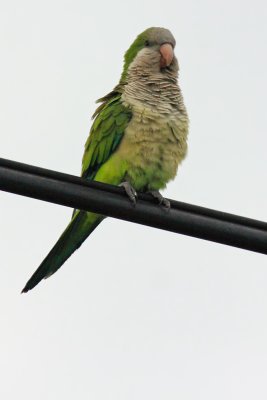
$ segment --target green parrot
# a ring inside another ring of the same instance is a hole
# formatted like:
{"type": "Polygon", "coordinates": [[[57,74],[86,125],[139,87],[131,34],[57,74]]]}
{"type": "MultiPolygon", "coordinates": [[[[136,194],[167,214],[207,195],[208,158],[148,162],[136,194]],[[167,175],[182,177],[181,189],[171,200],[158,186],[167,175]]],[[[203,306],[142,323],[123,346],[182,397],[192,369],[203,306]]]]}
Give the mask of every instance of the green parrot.
{"type": "MultiPolygon", "coordinates": [[[[123,70],[119,83],[111,92],[96,102],[101,103],[93,115],[94,120],[85,147],[82,163],[82,178],[90,180],[94,180],[105,183],[123,186],[131,201],[136,202],[137,191],[148,192],[161,204],[166,207],[170,206],[168,200],[163,198],[159,190],[164,189],[169,181],[175,178],[178,166],[185,157],[187,152],[188,118],[181,91],[178,82],[178,73],[179,67],[174,52],[176,42],[171,32],[164,28],[152,27],[139,34],[125,54],[123,70]]],[[[104,218],[104,216],[89,212],[74,210],[71,221],[57,242],[27,283],[22,292],[27,292],[32,289],[42,280],[55,273],[71,255],[93,231],[104,218]]]]}

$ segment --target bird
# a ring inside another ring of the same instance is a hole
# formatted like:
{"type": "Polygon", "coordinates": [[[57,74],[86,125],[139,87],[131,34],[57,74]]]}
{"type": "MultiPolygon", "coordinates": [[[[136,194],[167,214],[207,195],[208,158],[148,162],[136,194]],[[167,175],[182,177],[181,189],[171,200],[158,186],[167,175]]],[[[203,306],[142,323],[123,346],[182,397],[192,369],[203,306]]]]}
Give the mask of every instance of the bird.
{"type": "MultiPolygon", "coordinates": [[[[179,65],[174,51],[176,44],[174,36],[168,29],[160,27],[151,27],[139,34],[124,55],[123,69],[119,82],[112,91],[96,102],[100,104],[92,116],[93,121],[83,154],[81,177],[88,180],[93,180],[123,187],[131,202],[136,203],[138,191],[150,193],[163,207],[170,208],[170,203],[158,191],[165,188],[167,183],[175,178],[178,167],[187,155],[187,143],[189,120],[182,93],[178,81],[179,65]]],[[[46,279],[57,271],[103,220],[105,216],[80,210],[74,210],[71,221],[54,246],[26,284],[22,291],[23,294],[34,288],[42,279],[46,279]]]]}

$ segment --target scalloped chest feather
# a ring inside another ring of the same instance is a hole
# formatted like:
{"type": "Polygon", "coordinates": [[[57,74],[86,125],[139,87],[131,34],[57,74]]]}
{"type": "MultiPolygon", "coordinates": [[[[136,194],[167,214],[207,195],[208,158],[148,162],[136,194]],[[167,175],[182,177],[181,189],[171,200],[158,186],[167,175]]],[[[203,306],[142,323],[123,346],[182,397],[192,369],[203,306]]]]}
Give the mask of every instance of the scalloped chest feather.
{"type": "Polygon", "coordinates": [[[159,85],[157,81],[154,86],[150,84],[148,89],[141,81],[141,84],[128,84],[122,97],[122,101],[125,106],[130,108],[133,114],[130,122],[126,130],[119,149],[120,156],[127,162],[127,171],[126,178],[136,190],[157,190],[165,188],[166,184],[176,176],[178,166],[185,157],[187,152],[188,119],[182,96],[179,87],[175,84],[170,85],[169,81],[159,85]]]}

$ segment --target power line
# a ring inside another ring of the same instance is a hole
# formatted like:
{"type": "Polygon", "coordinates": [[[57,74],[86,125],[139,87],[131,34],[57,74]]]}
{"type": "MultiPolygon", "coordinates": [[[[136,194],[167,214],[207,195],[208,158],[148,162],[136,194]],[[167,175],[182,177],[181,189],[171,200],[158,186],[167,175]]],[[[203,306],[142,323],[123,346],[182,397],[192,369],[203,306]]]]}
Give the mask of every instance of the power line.
{"type": "Polygon", "coordinates": [[[131,203],[125,194],[123,188],[87,180],[74,176],[0,158],[0,190],[82,210],[89,211],[120,219],[190,236],[261,253],[267,254],[267,223],[193,205],[171,200],[171,209],[168,211],[154,202],[149,195],[139,193],[136,207],[131,203]]]}

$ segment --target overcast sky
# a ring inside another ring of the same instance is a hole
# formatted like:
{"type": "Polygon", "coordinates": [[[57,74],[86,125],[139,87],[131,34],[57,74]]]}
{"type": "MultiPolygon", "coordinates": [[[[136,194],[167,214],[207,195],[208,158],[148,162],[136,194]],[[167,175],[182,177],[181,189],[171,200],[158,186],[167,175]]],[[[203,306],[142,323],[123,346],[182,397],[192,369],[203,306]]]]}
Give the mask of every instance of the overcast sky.
{"type": "MultiPolygon", "coordinates": [[[[0,290],[0,399],[55,400],[61,399],[128,400],[181,400],[267,399],[267,257],[261,255],[107,218],[59,272],[26,295],[20,295],[20,290],[55,242],[70,218],[71,209],[0,192],[1,285],[0,290]]],[[[180,82],[190,118],[189,152],[176,177],[164,193],[166,197],[267,221],[267,171],[266,167],[267,135],[266,91],[267,87],[267,1],[210,0],[120,1],[1,1],[0,5],[0,107],[1,157],[78,175],[85,141],[91,124],[90,117],[95,108],[94,101],[108,92],[117,84],[122,68],[123,55],[137,34],[151,26],[162,26],[170,29],[177,40],[176,54],[180,64],[180,82]]]]}

